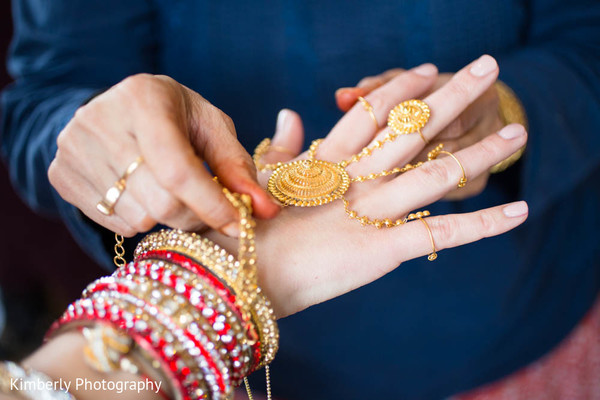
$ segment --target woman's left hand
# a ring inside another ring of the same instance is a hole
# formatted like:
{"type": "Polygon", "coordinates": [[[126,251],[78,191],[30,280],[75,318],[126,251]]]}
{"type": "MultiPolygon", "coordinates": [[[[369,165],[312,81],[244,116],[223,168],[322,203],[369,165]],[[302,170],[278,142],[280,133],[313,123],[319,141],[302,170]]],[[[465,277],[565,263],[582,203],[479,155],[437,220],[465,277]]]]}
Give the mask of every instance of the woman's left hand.
{"type": "MultiPolygon", "coordinates": [[[[491,133],[497,131],[503,127],[503,123],[498,112],[498,96],[495,86],[491,86],[436,137],[436,141],[426,148],[424,152],[418,155],[415,161],[421,160],[426,157],[427,152],[433,148],[438,143],[442,142],[446,150],[453,152],[463,149],[476,143],[491,133]]],[[[364,78],[354,87],[349,87],[338,89],[335,94],[336,102],[340,110],[347,112],[357,101],[359,96],[365,96],[385,84],[405,70],[397,68],[386,71],[381,74],[364,78]]],[[[448,200],[462,200],[479,194],[485,189],[490,173],[485,172],[475,179],[471,180],[466,187],[449,192],[444,198],[448,200]]],[[[437,90],[449,81],[456,74],[450,73],[438,74],[438,79],[428,94],[437,90]]]]}
{"type": "MultiPolygon", "coordinates": [[[[401,263],[433,252],[432,236],[436,251],[469,243],[511,230],[525,221],[528,211],[526,203],[522,202],[502,205],[465,214],[434,216],[427,218],[428,229],[421,221],[401,222],[394,228],[377,229],[372,226],[362,226],[359,220],[349,218],[340,199],[329,204],[316,207],[285,207],[277,218],[256,224],[256,237],[259,266],[259,284],[272,303],[278,317],[289,315],[367,284],[393,270],[401,263]]],[[[435,139],[495,82],[498,72],[497,63],[489,56],[483,56],[458,72],[445,85],[428,95],[437,78],[437,71],[432,64],[404,72],[370,94],[367,99],[373,107],[378,124],[377,130],[368,114],[359,103],[342,118],[324,139],[317,151],[317,159],[335,162],[348,159],[359,152],[365,145],[384,138],[391,130],[383,124],[388,111],[401,101],[423,97],[432,111],[431,118],[422,130],[423,137],[430,142],[435,139]]],[[[395,221],[444,197],[456,187],[463,174],[455,159],[447,155],[397,176],[389,176],[367,182],[352,184],[344,196],[358,216],[395,221]]],[[[467,186],[494,165],[512,154],[525,144],[527,136],[524,127],[513,124],[496,133],[492,131],[482,140],[454,153],[468,179],[467,186]]],[[[424,151],[425,144],[419,134],[409,134],[398,138],[359,162],[348,165],[346,170],[352,178],[404,165],[424,151]]],[[[307,153],[294,157],[300,151],[303,138],[303,129],[299,115],[288,110],[281,115],[271,149],[263,158],[263,162],[274,163],[307,158],[307,153]]],[[[211,230],[206,236],[232,253],[236,254],[237,242],[211,230]]],[[[259,180],[265,186],[271,172],[259,174],[259,180]]]]}

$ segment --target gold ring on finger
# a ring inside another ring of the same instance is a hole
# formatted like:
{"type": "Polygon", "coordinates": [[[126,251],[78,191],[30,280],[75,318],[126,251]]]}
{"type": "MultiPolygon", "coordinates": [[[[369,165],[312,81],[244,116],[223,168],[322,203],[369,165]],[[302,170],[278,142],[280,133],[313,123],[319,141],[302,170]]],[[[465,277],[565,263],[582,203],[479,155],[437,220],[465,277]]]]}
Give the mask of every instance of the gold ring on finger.
{"type": "Polygon", "coordinates": [[[430,212],[426,210],[424,211],[410,214],[406,219],[411,220],[419,219],[423,223],[426,228],[428,232],[429,238],[431,243],[432,251],[428,256],[428,261],[432,261],[436,260],[438,256],[437,253],[434,239],[432,231],[428,224],[424,218],[430,216],[430,212]]]}
{"type": "Polygon", "coordinates": [[[374,123],[376,131],[377,130],[379,130],[379,125],[376,117],[374,113],[374,109],[372,105],[364,98],[361,96],[359,96],[358,99],[362,104],[364,109],[368,112],[370,116],[374,123]]]}
{"type": "Polygon", "coordinates": [[[457,163],[461,170],[463,176],[459,180],[457,187],[462,189],[467,183],[467,178],[465,170],[462,164],[458,158],[452,153],[446,150],[442,150],[444,144],[440,144],[433,150],[428,154],[428,159],[431,160],[436,159],[439,154],[445,154],[453,158],[453,160],[457,163]]]}
{"type": "Polygon", "coordinates": [[[113,214],[115,206],[126,188],[126,181],[143,162],[143,157],[140,156],[127,167],[125,172],[107,191],[102,200],[97,203],[96,208],[98,211],[104,215],[109,216],[113,214]]]}
{"type": "Polygon", "coordinates": [[[403,102],[394,107],[388,114],[388,125],[396,135],[402,135],[409,134],[417,132],[427,145],[428,141],[422,133],[421,130],[429,120],[431,111],[428,105],[423,100],[411,99],[403,102]]]}

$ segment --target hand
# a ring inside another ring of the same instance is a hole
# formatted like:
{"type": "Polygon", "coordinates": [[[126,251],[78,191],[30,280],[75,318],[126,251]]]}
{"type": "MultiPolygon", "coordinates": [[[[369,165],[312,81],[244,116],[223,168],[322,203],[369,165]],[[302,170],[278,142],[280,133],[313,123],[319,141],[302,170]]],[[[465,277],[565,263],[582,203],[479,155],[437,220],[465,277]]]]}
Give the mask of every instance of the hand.
{"type": "MultiPolygon", "coordinates": [[[[490,86],[436,137],[436,144],[442,141],[446,150],[453,152],[467,147],[479,141],[491,133],[501,129],[504,125],[498,112],[498,95],[494,86],[490,86]]],[[[393,79],[405,70],[399,69],[391,69],[379,75],[364,78],[353,88],[343,88],[336,91],[335,95],[338,106],[342,111],[348,111],[356,102],[359,96],[364,96],[393,79]]],[[[485,189],[489,176],[489,171],[485,171],[475,179],[469,181],[467,186],[458,190],[451,191],[444,197],[448,200],[459,200],[471,197],[480,193],[485,189]]],[[[437,80],[428,94],[440,88],[448,82],[454,75],[450,73],[439,74],[437,80]]],[[[422,153],[417,156],[417,160],[423,159],[432,147],[428,147],[422,153]]]]}
{"type": "Polygon", "coordinates": [[[147,231],[158,223],[186,230],[199,230],[206,224],[231,236],[238,236],[237,212],[222,194],[220,185],[212,180],[212,176],[203,165],[204,160],[225,186],[234,191],[251,195],[255,213],[259,217],[268,218],[278,214],[279,207],[257,182],[255,168],[250,157],[237,140],[234,124],[231,119],[201,96],[168,77],[139,74],[126,79],[80,108],[58,137],[58,150],[48,172],[51,183],[63,198],[77,207],[95,222],[117,233],[128,236],[147,231]],[[123,174],[129,165],[141,155],[145,161],[126,181],[126,189],[117,203],[114,215],[106,216],[96,210],[96,204],[102,199],[106,192],[123,174]]]}
{"type": "MultiPolygon", "coordinates": [[[[279,318],[340,295],[378,279],[405,261],[431,253],[432,249],[428,233],[423,223],[416,220],[394,228],[377,229],[349,219],[340,199],[326,205],[311,208],[285,207],[277,218],[259,223],[256,234],[260,285],[271,300],[279,318]]],[[[403,218],[411,211],[421,209],[455,189],[463,173],[451,157],[440,158],[399,176],[362,183],[352,183],[346,195],[352,209],[371,218],[403,218]]],[[[414,70],[403,72],[367,95],[382,129],[376,131],[372,121],[360,103],[352,107],[331,131],[319,147],[317,158],[332,161],[347,159],[373,140],[382,138],[390,128],[383,128],[388,111],[402,100],[422,97],[431,90],[437,79],[435,67],[428,65],[428,74],[420,75],[414,70]]],[[[425,97],[433,115],[421,132],[430,140],[434,139],[492,85],[498,73],[497,63],[489,56],[474,62],[457,73],[443,86],[425,97]]],[[[435,216],[426,219],[431,229],[437,250],[458,246],[503,233],[521,224],[527,217],[527,205],[523,201],[466,214],[435,216]]],[[[526,142],[526,132],[520,124],[511,126],[455,153],[465,169],[469,182],[484,173],[493,165],[519,149],[526,142]]],[[[357,163],[351,164],[347,169],[352,177],[404,165],[423,151],[424,145],[418,133],[402,136],[357,163]]],[[[279,125],[287,130],[277,132],[274,141],[278,146],[298,151],[302,133],[301,122],[297,114],[287,110],[279,125]]],[[[210,231],[207,236],[235,254],[237,242],[210,231]]],[[[274,151],[267,155],[270,162],[291,160],[284,152],[274,151]]],[[[268,173],[260,177],[264,185],[268,173]]]]}

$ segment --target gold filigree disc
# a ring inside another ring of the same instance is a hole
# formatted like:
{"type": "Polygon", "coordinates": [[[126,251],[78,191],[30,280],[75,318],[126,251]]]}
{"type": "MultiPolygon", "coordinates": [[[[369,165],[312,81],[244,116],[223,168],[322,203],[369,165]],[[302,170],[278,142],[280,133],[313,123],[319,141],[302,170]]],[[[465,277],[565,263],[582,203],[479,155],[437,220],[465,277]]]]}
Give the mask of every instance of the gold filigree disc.
{"type": "Polygon", "coordinates": [[[388,126],[398,135],[414,133],[418,131],[425,126],[430,116],[430,110],[428,105],[422,100],[412,100],[404,101],[391,110],[388,116],[388,126]]]}
{"type": "Polygon", "coordinates": [[[321,160],[298,160],[280,166],[274,171],[269,180],[268,185],[269,192],[283,204],[304,207],[311,207],[326,204],[339,198],[347,191],[350,184],[350,179],[344,168],[337,164],[321,160]]]}

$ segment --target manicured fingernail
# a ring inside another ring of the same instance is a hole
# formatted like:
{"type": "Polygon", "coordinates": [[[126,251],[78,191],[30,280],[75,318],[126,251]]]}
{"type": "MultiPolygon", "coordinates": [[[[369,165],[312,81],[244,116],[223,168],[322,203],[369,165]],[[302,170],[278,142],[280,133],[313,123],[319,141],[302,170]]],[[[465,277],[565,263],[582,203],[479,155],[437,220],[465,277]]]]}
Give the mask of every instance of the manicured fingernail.
{"type": "Polygon", "coordinates": [[[413,69],[412,71],[417,74],[423,76],[432,76],[436,74],[437,70],[436,66],[430,63],[426,63],[414,68],[413,69]]]}
{"type": "Polygon", "coordinates": [[[229,223],[222,227],[221,230],[224,234],[230,237],[236,238],[239,237],[240,233],[239,226],[239,222],[235,221],[230,223],[229,223]]]}
{"type": "Polygon", "coordinates": [[[524,201],[520,201],[511,204],[503,208],[503,212],[505,216],[510,217],[519,217],[527,214],[528,212],[528,206],[526,202],[524,201]]]}
{"type": "Polygon", "coordinates": [[[274,139],[279,135],[285,131],[286,133],[289,124],[290,118],[289,119],[290,113],[291,112],[287,109],[283,109],[281,110],[280,110],[277,117],[276,130],[274,137],[274,139]]]}
{"type": "Polygon", "coordinates": [[[482,77],[488,74],[497,69],[498,66],[496,60],[492,57],[488,55],[483,55],[474,63],[470,69],[471,74],[477,77],[482,77]]]}
{"type": "Polygon", "coordinates": [[[523,126],[518,124],[510,124],[499,131],[498,134],[500,136],[504,139],[508,140],[516,138],[525,135],[526,132],[523,126]]]}

